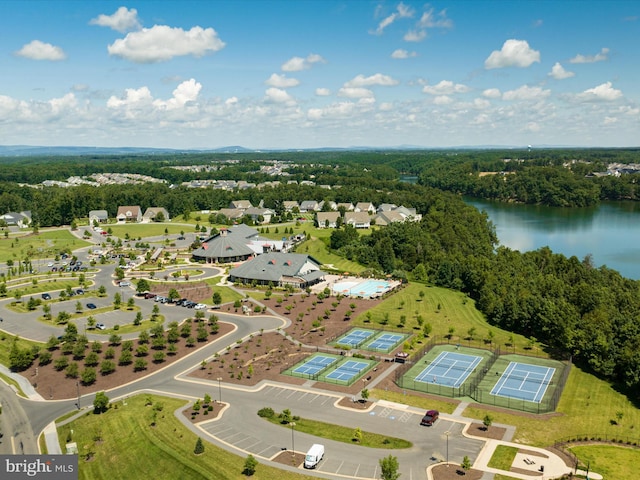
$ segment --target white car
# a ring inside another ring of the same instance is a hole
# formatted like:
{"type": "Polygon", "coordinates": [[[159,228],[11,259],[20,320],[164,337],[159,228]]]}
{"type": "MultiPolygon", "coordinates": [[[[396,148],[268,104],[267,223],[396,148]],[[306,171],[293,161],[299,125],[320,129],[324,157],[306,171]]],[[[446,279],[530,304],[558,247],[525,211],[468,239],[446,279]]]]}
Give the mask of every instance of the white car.
{"type": "Polygon", "coordinates": [[[206,309],[207,307],[207,305],[206,304],[198,303],[194,308],[194,309],[199,310],[206,309]]]}
{"type": "Polygon", "coordinates": [[[106,328],[106,326],[102,323],[97,323],[96,326],[97,329],[101,330],[105,330],[106,328]]]}

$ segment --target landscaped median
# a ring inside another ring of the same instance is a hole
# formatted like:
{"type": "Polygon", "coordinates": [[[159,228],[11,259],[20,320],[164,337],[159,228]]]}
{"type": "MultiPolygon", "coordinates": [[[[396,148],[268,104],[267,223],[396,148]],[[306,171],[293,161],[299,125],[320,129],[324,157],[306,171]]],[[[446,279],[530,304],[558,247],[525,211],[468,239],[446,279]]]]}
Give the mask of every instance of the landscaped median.
{"type": "Polygon", "coordinates": [[[316,437],[372,448],[395,449],[401,449],[410,448],[414,445],[406,440],[374,433],[361,431],[359,428],[353,429],[341,426],[302,418],[295,416],[287,409],[277,415],[270,407],[265,407],[258,411],[258,415],[274,424],[289,428],[295,422],[295,430],[312,435],[316,437]]]}

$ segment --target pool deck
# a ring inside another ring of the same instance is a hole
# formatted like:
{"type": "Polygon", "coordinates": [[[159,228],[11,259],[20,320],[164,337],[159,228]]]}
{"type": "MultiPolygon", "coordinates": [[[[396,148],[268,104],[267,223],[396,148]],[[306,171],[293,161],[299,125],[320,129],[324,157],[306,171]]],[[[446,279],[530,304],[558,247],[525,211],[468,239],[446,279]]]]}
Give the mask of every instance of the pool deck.
{"type": "Polygon", "coordinates": [[[352,298],[375,298],[398,287],[401,283],[395,280],[377,279],[369,279],[350,276],[334,275],[326,275],[324,281],[317,284],[312,287],[312,291],[315,293],[319,293],[328,287],[331,291],[333,295],[342,294],[352,298]],[[360,291],[357,286],[368,281],[375,282],[384,282],[389,284],[388,288],[380,291],[372,292],[368,295],[366,295],[367,291],[363,291],[364,294],[360,294],[360,291]],[[342,291],[335,291],[334,286],[342,284],[346,286],[351,286],[342,291]],[[350,294],[344,290],[351,290],[350,294]]]}

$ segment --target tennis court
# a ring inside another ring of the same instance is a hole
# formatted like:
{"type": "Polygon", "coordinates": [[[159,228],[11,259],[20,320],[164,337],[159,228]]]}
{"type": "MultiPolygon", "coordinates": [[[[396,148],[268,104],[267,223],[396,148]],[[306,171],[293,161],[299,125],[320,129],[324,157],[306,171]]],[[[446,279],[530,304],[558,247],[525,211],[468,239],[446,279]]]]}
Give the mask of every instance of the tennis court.
{"type": "Polygon", "coordinates": [[[382,333],[367,344],[362,349],[376,351],[389,352],[400,344],[407,336],[406,334],[394,333],[382,333]]]}
{"type": "Polygon", "coordinates": [[[544,396],[556,370],[555,368],[516,362],[511,362],[491,391],[491,395],[520,399],[531,402],[540,403],[544,396]]]}
{"type": "Polygon", "coordinates": [[[337,357],[333,357],[321,355],[316,355],[306,360],[304,363],[303,363],[292,370],[291,374],[297,374],[305,376],[313,376],[317,374],[337,361],[337,357]]]}
{"type": "Polygon", "coordinates": [[[354,348],[359,346],[365,342],[369,338],[373,336],[375,332],[371,330],[361,329],[353,329],[346,334],[335,341],[335,344],[342,345],[348,345],[354,348]]]}
{"type": "Polygon", "coordinates": [[[326,375],[327,379],[337,380],[341,382],[349,382],[370,367],[371,363],[364,361],[348,360],[338,366],[332,371],[326,375]]]}
{"type": "Polygon", "coordinates": [[[482,360],[482,357],[464,354],[448,351],[442,351],[415,379],[415,381],[429,383],[439,384],[456,388],[460,387],[482,360]]]}

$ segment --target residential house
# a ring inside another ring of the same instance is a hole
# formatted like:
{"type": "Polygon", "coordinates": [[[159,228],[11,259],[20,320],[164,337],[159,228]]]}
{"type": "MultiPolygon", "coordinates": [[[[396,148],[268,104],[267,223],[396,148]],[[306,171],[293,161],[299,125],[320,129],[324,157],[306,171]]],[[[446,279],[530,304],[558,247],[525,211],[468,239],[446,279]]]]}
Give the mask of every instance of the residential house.
{"type": "Polygon", "coordinates": [[[108,222],[108,212],[105,210],[91,210],[89,213],[89,223],[91,226],[97,223],[99,224],[108,222]]]}
{"type": "Polygon", "coordinates": [[[354,211],[354,207],[355,208],[353,204],[349,202],[345,202],[347,203],[338,203],[336,209],[339,210],[344,209],[345,213],[346,212],[354,211]]]}
{"type": "Polygon", "coordinates": [[[301,202],[300,207],[300,212],[315,212],[320,210],[320,207],[317,201],[313,200],[309,200],[301,202]]]}
{"type": "Polygon", "coordinates": [[[170,217],[168,212],[165,208],[161,207],[150,207],[146,209],[146,210],[143,216],[143,220],[148,222],[151,221],[156,221],[156,217],[160,214],[161,221],[169,221],[170,217]]]}
{"type": "Polygon", "coordinates": [[[9,212],[3,215],[0,215],[0,220],[3,220],[7,226],[16,226],[20,228],[26,227],[30,225],[32,219],[30,211],[23,211],[21,212],[9,212]]]}
{"type": "Polygon", "coordinates": [[[371,223],[371,218],[366,211],[359,212],[345,212],[344,223],[350,225],[358,229],[363,228],[365,229],[370,228],[371,223]]]}
{"type": "Polygon", "coordinates": [[[140,222],[142,219],[141,207],[137,206],[119,206],[117,213],[116,218],[118,222],[140,222]]]}
{"type": "Polygon", "coordinates": [[[245,210],[252,207],[251,201],[247,200],[235,200],[230,202],[230,204],[228,208],[233,209],[245,210]]]}
{"type": "Polygon", "coordinates": [[[376,208],[375,207],[372,203],[368,202],[359,202],[355,205],[354,210],[354,212],[366,212],[370,214],[374,214],[376,212],[376,208]]]}
{"type": "Polygon", "coordinates": [[[300,206],[298,202],[296,201],[283,201],[283,206],[285,211],[288,212],[299,212],[300,210],[300,206]]]}
{"type": "Polygon", "coordinates": [[[398,207],[394,204],[386,203],[382,203],[384,204],[380,204],[377,208],[377,213],[385,212],[394,210],[398,207]]]}
{"type": "Polygon", "coordinates": [[[250,216],[253,221],[259,223],[265,224],[270,223],[271,219],[275,212],[272,210],[267,208],[251,207],[244,211],[244,215],[250,216]]]}
{"type": "Polygon", "coordinates": [[[260,255],[230,270],[228,279],[233,282],[248,283],[256,283],[262,285],[270,285],[282,287],[286,285],[292,285],[297,288],[305,288],[320,282],[324,279],[325,274],[320,268],[320,263],[312,257],[304,254],[284,253],[275,252],[260,255]]]}
{"type": "Polygon", "coordinates": [[[329,200],[327,201],[321,201],[319,205],[321,211],[337,211],[337,203],[333,201],[329,200]]]}
{"type": "Polygon", "coordinates": [[[223,208],[218,211],[219,214],[224,216],[228,219],[233,221],[238,220],[240,220],[244,215],[244,210],[235,208],[223,208]]]}
{"type": "Polygon", "coordinates": [[[317,222],[317,228],[336,228],[338,220],[340,217],[340,212],[319,212],[316,214],[317,222]]]}

